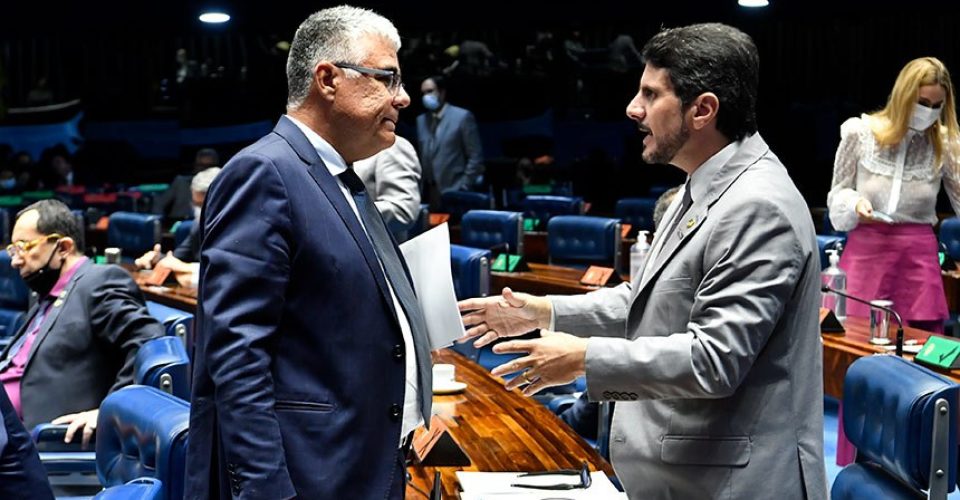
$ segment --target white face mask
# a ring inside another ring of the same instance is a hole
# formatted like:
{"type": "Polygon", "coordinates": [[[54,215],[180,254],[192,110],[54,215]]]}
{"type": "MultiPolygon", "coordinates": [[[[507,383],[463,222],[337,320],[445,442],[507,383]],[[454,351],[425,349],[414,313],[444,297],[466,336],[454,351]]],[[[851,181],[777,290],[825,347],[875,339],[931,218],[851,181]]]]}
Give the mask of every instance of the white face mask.
{"type": "Polygon", "coordinates": [[[195,220],[199,221],[201,212],[201,207],[197,206],[193,205],[195,206],[192,206],[194,220],[195,220]]]}
{"type": "Polygon", "coordinates": [[[909,127],[910,128],[917,131],[924,131],[938,121],[941,115],[942,108],[931,108],[918,103],[916,103],[911,117],[909,127]]]}

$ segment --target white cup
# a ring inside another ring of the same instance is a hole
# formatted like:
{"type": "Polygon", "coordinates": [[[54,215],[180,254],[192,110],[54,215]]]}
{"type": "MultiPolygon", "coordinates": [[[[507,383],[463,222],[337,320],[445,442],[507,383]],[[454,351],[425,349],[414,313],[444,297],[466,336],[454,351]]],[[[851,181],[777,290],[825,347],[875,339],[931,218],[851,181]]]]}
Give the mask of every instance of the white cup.
{"type": "Polygon", "coordinates": [[[448,385],[454,382],[455,374],[455,366],[452,364],[434,364],[432,369],[433,377],[433,384],[439,386],[448,385]]]}
{"type": "Polygon", "coordinates": [[[121,264],[121,249],[116,247],[108,247],[104,251],[105,262],[109,264],[121,264]]]}

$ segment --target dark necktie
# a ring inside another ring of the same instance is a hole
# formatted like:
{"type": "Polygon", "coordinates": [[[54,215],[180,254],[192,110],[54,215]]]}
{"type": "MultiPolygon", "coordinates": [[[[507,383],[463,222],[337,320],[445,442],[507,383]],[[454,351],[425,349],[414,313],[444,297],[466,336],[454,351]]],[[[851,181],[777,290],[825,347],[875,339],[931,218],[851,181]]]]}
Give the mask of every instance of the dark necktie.
{"type": "Polygon", "coordinates": [[[669,235],[675,230],[683,219],[686,213],[692,204],[692,197],[690,193],[691,191],[689,178],[684,186],[683,195],[681,201],[681,205],[678,209],[677,214],[674,218],[670,227],[670,233],[665,233],[669,235]]]}
{"type": "Polygon", "coordinates": [[[429,340],[424,320],[415,293],[397,249],[388,233],[381,216],[368,194],[362,181],[352,168],[349,168],[338,176],[351,191],[368,237],[379,259],[387,278],[400,304],[408,319],[418,362],[420,404],[424,419],[428,422],[431,414],[432,392],[432,364],[430,354],[429,340]]]}

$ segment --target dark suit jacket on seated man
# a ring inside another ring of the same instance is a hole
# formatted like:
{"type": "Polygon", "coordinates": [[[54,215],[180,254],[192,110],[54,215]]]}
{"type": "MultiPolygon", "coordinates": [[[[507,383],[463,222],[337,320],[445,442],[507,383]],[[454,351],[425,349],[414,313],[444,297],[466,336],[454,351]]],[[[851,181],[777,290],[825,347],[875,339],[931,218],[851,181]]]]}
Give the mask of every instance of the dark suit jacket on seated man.
{"type": "Polygon", "coordinates": [[[424,323],[401,256],[373,203],[350,164],[391,146],[399,111],[410,102],[400,83],[399,36],[389,21],[369,11],[343,6],[313,13],[296,32],[289,52],[287,113],[271,133],[234,156],[210,187],[202,216],[203,234],[198,320],[187,471],[187,498],[297,498],[312,499],[363,498],[402,498],[405,488],[405,437],[431,414],[431,361],[424,323]]]}
{"type": "Polygon", "coordinates": [[[27,207],[18,214],[8,251],[11,255],[11,263],[39,296],[38,303],[28,313],[26,321],[0,359],[0,378],[12,402],[28,428],[47,422],[70,424],[66,438],[69,442],[76,431],[82,429],[84,442],[88,441],[95,427],[99,404],[108,393],[133,382],[135,355],[141,344],[164,334],[163,328],[148,312],[139,289],[129,274],[120,267],[94,264],[84,257],[76,242],[81,230],[67,206],[57,200],[43,200],[27,207]]]}
{"type": "Polygon", "coordinates": [[[528,395],[585,374],[590,400],[615,401],[610,441],[611,461],[630,498],[736,498],[821,499],[827,497],[823,460],[822,355],[818,316],[820,300],[818,250],[806,204],[783,166],[757,132],[755,113],[759,59],[755,45],[747,35],[726,25],[706,24],[665,30],[653,37],[644,49],[645,68],[637,95],[626,110],[645,135],[643,157],[647,163],[671,163],[688,173],[687,184],[666,212],[644,269],[636,282],[579,296],[541,298],[504,291],[503,297],[463,301],[470,336],[481,335],[478,344],[542,327],[541,339],[501,342],[493,351],[528,353],[491,371],[495,375],[520,372],[506,387],[526,386],[528,395]]]}

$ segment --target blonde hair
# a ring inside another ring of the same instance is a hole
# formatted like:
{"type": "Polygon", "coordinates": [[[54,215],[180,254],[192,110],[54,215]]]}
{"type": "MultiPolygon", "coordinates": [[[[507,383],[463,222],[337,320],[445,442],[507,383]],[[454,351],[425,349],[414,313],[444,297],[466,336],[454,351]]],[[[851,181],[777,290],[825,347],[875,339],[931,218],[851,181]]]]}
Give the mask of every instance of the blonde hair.
{"type": "Polygon", "coordinates": [[[960,137],[960,126],[958,126],[953,86],[949,72],[941,61],[932,57],[923,57],[908,62],[899,73],[885,107],[881,110],[869,115],[873,118],[871,128],[877,141],[880,145],[889,147],[898,144],[906,134],[913,111],[918,99],[920,87],[939,84],[944,88],[946,95],[941,114],[936,127],[931,126],[924,133],[935,150],[935,168],[939,169],[946,144],[955,143],[960,137]]]}

